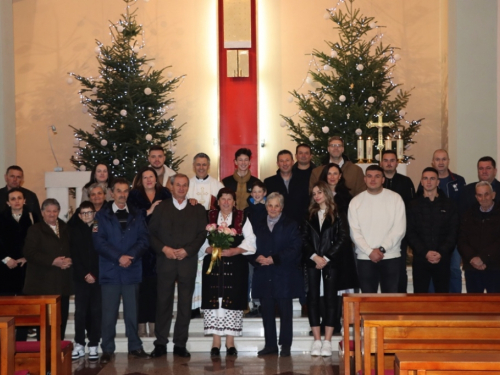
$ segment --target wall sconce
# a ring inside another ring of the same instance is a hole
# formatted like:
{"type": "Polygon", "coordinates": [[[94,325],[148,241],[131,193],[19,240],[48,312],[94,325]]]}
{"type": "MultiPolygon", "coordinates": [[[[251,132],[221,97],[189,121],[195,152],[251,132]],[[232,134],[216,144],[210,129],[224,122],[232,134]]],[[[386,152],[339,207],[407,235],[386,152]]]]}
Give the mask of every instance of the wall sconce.
{"type": "Polygon", "coordinates": [[[266,142],[265,144],[265,139],[262,139],[261,142],[260,146],[263,148],[264,146],[265,148],[266,142]]]}
{"type": "Polygon", "coordinates": [[[227,50],[227,77],[249,77],[249,50],[227,50]]]}

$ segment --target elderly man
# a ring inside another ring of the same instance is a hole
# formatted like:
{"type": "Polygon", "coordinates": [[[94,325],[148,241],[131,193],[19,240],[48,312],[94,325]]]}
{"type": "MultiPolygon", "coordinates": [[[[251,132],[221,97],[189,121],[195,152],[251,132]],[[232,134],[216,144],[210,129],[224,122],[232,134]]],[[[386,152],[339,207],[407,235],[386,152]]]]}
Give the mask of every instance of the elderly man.
{"type": "Polygon", "coordinates": [[[7,200],[8,192],[13,188],[20,188],[23,194],[26,201],[25,205],[29,212],[35,217],[37,222],[42,220],[42,215],[41,213],[39,201],[35,193],[21,186],[24,181],[24,173],[22,168],[16,165],[13,165],[8,168],[4,177],[6,183],[5,187],[0,189],[0,212],[4,210],[7,206],[7,200]]]}
{"type": "Polygon", "coordinates": [[[220,189],[224,187],[224,185],[216,179],[210,176],[209,177],[210,159],[208,155],[204,153],[197,153],[193,159],[193,168],[195,172],[195,176],[190,179],[189,188],[187,196],[190,199],[194,199],[207,210],[211,209],[215,209],[215,205],[216,197],[220,189]]]}
{"type": "Polygon", "coordinates": [[[476,184],[476,199],[479,204],[475,205],[464,214],[459,232],[458,249],[462,256],[466,282],[467,293],[483,293],[485,289],[489,293],[500,293],[500,243],[498,232],[500,225],[500,205],[494,201],[496,195],[490,183],[486,181],[482,181],[476,184]]]}
{"type": "Polygon", "coordinates": [[[189,178],[183,174],[177,174],[171,177],[172,191],[172,198],[162,201],[156,208],[150,220],[149,227],[151,244],[157,256],[158,294],[155,333],[155,348],[151,354],[152,357],[160,357],[166,354],[166,350],[172,319],[175,285],[177,281],[178,292],[177,315],[173,337],[174,347],[173,354],[183,357],[191,357],[186,347],[191,316],[191,305],[195,282],[198,260],[198,252],[206,237],[207,216],[204,207],[199,204],[194,205],[188,204],[187,194],[189,187],[189,178]]]}

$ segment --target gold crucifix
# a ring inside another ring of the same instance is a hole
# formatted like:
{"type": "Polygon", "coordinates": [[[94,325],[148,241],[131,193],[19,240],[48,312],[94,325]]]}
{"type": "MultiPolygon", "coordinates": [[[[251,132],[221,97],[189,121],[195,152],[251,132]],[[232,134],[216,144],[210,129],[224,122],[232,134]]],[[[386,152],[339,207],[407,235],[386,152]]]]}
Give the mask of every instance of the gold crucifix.
{"type": "Polygon", "coordinates": [[[374,127],[378,128],[378,143],[377,148],[379,151],[379,163],[382,159],[382,152],[384,148],[383,135],[383,127],[391,127],[395,124],[392,121],[387,123],[383,123],[383,113],[384,112],[380,111],[377,113],[378,121],[379,122],[374,122],[370,121],[365,125],[369,128],[373,128],[374,127]]]}

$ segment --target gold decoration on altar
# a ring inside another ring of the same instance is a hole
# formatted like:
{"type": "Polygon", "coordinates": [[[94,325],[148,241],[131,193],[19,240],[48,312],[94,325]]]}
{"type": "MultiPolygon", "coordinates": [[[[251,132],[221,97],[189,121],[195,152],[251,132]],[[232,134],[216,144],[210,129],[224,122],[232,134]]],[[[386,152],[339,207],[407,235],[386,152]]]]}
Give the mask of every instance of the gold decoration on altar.
{"type": "Polygon", "coordinates": [[[391,121],[387,123],[383,123],[383,113],[384,112],[380,111],[377,113],[378,121],[379,122],[374,122],[370,121],[365,125],[369,128],[373,128],[374,127],[378,128],[378,141],[377,148],[379,152],[380,158],[379,156],[379,161],[383,160],[382,159],[382,150],[384,149],[383,128],[384,127],[391,127],[395,124],[391,121]]]}

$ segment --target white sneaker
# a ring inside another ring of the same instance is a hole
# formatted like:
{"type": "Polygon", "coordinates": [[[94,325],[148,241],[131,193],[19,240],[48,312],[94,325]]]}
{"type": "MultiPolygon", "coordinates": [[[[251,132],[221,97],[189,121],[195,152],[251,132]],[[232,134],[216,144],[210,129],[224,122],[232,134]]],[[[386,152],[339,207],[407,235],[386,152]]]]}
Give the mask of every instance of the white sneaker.
{"type": "Polygon", "coordinates": [[[332,346],[330,341],[326,341],[325,339],[321,348],[321,356],[326,357],[331,357],[332,355],[332,346]]]}
{"type": "Polygon", "coordinates": [[[311,355],[314,356],[320,356],[321,352],[322,344],[321,340],[315,340],[312,345],[311,350],[311,355]]]}
{"type": "Polygon", "coordinates": [[[77,343],[76,342],[73,350],[72,353],[72,359],[75,360],[81,357],[84,357],[85,355],[85,347],[82,345],[77,343]]]}
{"type": "Polygon", "coordinates": [[[98,355],[98,348],[97,346],[95,347],[89,347],[89,354],[88,358],[90,361],[94,361],[98,360],[99,356],[98,355]]]}

